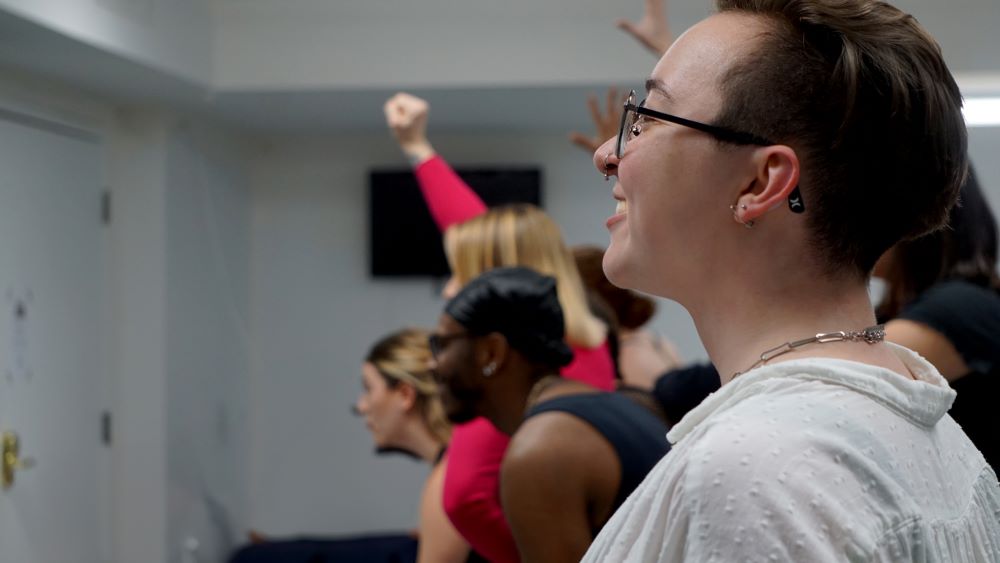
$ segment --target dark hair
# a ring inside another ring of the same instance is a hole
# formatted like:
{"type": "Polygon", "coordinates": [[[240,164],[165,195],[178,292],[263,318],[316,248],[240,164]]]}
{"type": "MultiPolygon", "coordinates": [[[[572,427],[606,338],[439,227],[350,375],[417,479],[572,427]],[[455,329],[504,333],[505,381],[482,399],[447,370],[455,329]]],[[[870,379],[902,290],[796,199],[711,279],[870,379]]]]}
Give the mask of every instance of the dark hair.
{"type": "Polygon", "coordinates": [[[584,284],[595,292],[612,310],[620,327],[631,330],[637,329],[647,323],[656,312],[656,303],[650,298],[634,291],[617,287],[608,280],[603,270],[603,262],[604,250],[595,246],[577,246],[572,249],[575,261],[584,284]]]}
{"type": "Polygon", "coordinates": [[[489,270],[470,281],[445,305],[445,313],[466,329],[469,334],[480,336],[495,333],[503,335],[510,346],[530,361],[551,368],[563,367],[572,361],[573,353],[564,340],[565,331],[563,315],[557,292],[557,279],[524,267],[504,267],[489,270]]]}
{"type": "Polygon", "coordinates": [[[890,252],[885,279],[887,286],[885,295],[877,309],[879,318],[887,320],[897,316],[900,310],[933,285],[941,281],[956,279],[1000,291],[1000,277],[997,272],[998,229],[996,221],[980,188],[974,172],[971,168],[968,179],[961,189],[958,204],[952,208],[948,220],[948,226],[929,235],[913,240],[899,243],[890,252]]]}
{"type": "Polygon", "coordinates": [[[723,108],[716,124],[745,130],[794,148],[802,164],[800,179],[812,246],[822,251],[820,264],[831,274],[846,273],[865,279],[882,253],[899,240],[919,237],[942,226],[955,200],[967,170],[967,137],[961,109],[961,95],[936,42],[913,17],[883,2],[872,0],[716,0],[720,12],[741,11],[768,19],[772,24],[752,50],[733,63],[722,79],[723,108]]]}

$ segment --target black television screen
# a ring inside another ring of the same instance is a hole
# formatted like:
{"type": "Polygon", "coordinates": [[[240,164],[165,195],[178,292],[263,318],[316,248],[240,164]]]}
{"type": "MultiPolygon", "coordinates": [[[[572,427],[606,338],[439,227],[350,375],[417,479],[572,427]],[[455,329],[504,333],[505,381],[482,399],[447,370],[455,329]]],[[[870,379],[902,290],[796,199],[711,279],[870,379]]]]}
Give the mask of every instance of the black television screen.
{"type": "MultiPolygon", "coordinates": [[[[431,217],[412,172],[398,170],[375,170],[370,172],[370,271],[374,277],[402,276],[448,276],[449,270],[443,248],[442,237],[431,217]]],[[[481,198],[490,207],[511,203],[522,202],[541,205],[541,173],[539,168],[456,168],[456,172],[481,198]]]]}

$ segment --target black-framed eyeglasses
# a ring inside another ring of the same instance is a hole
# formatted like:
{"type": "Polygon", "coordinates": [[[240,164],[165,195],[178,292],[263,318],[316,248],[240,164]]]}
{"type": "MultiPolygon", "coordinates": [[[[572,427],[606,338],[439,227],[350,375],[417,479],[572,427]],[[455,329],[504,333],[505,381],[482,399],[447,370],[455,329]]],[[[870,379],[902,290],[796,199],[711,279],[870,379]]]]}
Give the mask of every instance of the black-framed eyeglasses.
{"type": "MultiPolygon", "coordinates": [[[[646,108],[644,100],[637,105],[635,103],[635,91],[632,90],[625,102],[616,144],[616,155],[618,159],[622,158],[626,144],[634,137],[641,133],[640,115],[663,121],[674,123],[707,133],[719,140],[739,145],[767,146],[777,144],[767,139],[754,134],[700,122],[646,108]]],[[[803,213],[805,209],[800,190],[797,185],[789,195],[788,202],[790,210],[795,213],[803,213]]]]}
{"type": "Polygon", "coordinates": [[[640,115],[663,121],[674,123],[707,133],[720,140],[736,144],[766,146],[776,144],[768,140],[753,134],[708,124],[653,110],[645,107],[645,99],[639,105],[635,105],[635,92],[633,89],[625,102],[616,144],[616,156],[621,160],[625,147],[629,140],[641,133],[640,115]]]}
{"type": "Polygon", "coordinates": [[[445,334],[430,334],[428,338],[428,342],[430,350],[432,356],[436,359],[447,345],[451,342],[458,339],[473,337],[472,333],[464,332],[457,332],[459,333],[445,334]]]}

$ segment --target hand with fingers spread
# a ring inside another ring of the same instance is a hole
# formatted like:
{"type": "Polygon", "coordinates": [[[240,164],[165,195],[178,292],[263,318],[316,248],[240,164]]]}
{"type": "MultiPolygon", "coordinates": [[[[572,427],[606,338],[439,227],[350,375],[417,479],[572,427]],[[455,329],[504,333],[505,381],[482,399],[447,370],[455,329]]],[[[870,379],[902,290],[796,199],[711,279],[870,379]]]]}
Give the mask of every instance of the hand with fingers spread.
{"type": "Polygon", "coordinates": [[[596,96],[590,95],[588,99],[588,105],[596,131],[595,135],[589,136],[576,132],[570,134],[570,141],[591,153],[609,138],[616,135],[620,122],[624,99],[617,88],[612,87],[607,91],[605,113],[602,113],[596,96]]]}
{"type": "Polygon", "coordinates": [[[400,92],[390,98],[384,105],[384,111],[387,123],[400,147],[415,166],[433,156],[435,152],[426,135],[429,105],[425,100],[407,93],[400,92]]]}
{"type": "Polygon", "coordinates": [[[645,0],[645,12],[641,20],[634,22],[624,19],[618,20],[616,24],[619,28],[627,32],[648,49],[658,56],[666,52],[674,39],[670,31],[667,13],[666,0],[645,0]]]}

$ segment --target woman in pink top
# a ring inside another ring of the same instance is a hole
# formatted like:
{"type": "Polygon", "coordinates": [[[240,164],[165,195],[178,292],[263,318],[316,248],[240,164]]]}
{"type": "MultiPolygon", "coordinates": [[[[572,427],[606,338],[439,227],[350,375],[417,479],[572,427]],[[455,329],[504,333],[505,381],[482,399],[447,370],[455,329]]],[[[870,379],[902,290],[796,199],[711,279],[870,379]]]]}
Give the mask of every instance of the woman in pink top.
{"type": "MultiPolygon", "coordinates": [[[[425,101],[407,94],[397,94],[385,104],[386,119],[400,146],[409,159],[432,216],[445,237],[445,250],[453,274],[442,294],[450,298],[466,283],[486,270],[504,266],[527,266],[557,279],[559,298],[566,317],[566,339],[574,353],[574,360],[562,370],[562,375],[608,391],[614,387],[614,366],[607,344],[607,326],[588,309],[585,291],[573,259],[554,221],[538,208],[527,204],[512,205],[489,210],[481,200],[434,151],[425,134],[429,106],[425,101]]],[[[455,526],[477,552],[494,562],[519,561],[516,546],[503,514],[499,498],[499,467],[509,440],[483,418],[455,427],[450,447],[443,497],[445,509],[455,526]]]]}

